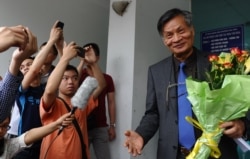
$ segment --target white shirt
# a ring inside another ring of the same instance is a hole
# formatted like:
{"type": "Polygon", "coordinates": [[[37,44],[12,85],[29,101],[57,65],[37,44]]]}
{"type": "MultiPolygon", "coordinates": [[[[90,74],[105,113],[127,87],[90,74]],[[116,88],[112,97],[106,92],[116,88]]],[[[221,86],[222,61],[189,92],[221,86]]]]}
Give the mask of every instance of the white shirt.
{"type": "Polygon", "coordinates": [[[5,137],[5,148],[4,153],[1,157],[0,155],[0,159],[11,159],[13,156],[14,155],[22,149],[28,147],[29,147],[33,144],[29,145],[29,146],[24,143],[24,136],[27,134],[25,133],[20,136],[15,138],[7,139],[5,137]]]}
{"type": "Polygon", "coordinates": [[[10,131],[9,129],[7,133],[10,134],[14,135],[18,135],[18,129],[20,118],[20,114],[19,109],[16,103],[16,101],[12,111],[11,120],[9,125],[11,126],[10,131]]]}

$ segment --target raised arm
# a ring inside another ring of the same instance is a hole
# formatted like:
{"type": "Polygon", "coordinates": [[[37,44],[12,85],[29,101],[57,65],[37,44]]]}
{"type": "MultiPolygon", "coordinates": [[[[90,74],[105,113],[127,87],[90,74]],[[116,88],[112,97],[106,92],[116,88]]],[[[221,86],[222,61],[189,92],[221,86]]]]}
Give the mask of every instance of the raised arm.
{"type": "Polygon", "coordinates": [[[24,137],[24,141],[26,145],[29,145],[39,140],[56,130],[61,126],[65,126],[65,127],[71,124],[74,118],[74,115],[71,115],[71,113],[66,113],[68,114],[65,114],[58,119],[56,121],[43,126],[42,127],[34,128],[28,131],[24,137]]]}
{"type": "Polygon", "coordinates": [[[68,45],[64,46],[63,53],[63,54],[55,68],[51,74],[47,82],[47,83],[42,99],[46,107],[43,109],[48,110],[50,109],[52,104],[57,96],[57,91],[63,76],[64,70],[65,72],[66,67],[71,59],[77,56],[77,45],[73,42],[72,42],[68,45]]]}
{"type": "Polygon", "coordinates": [[[29,87],[31,82],[37,77],[37,75],[41,73],[41,69],[51,49],[55,43],[59,40],[63,33],[62,29],[58,28],[56,28],[56,23],[58,22],[55,22],[51,29],[50,35],[49,39],[47,43],[40,51],[37,55],[32,64],[29,70],[25,76],[22,82],[22,87],[24,90],[28,88],[29,87]]]}
{"type": "MultiPolygon", "coordinates": [[[[77,69],[79,76],[80,77],[82,77],[82,73],[85,62],[84,63],[84,58],[81,58],[80,61],[79,66],[78,64],[77,69]]],[[[80,78],[79,79],[80,81],[80,78]]]]}
{"type": "Polygon", "coordinates": [[[87,70],[89,75],[95,77],[97,79],[98,83],[98,87],[94,90],[93,95],[92,93],[94,99],[98,99],[98,97],[103,90],[106,86],[106,82],[103,74],[100,67],[99,66],[97,62],[98,60],[98,58],[93,51],[89,51],[85,53],[85,61],[87,65],[87,70]]]}
{"type": "Polygon", "coordinates": [[[23,60],[31,55],[35,52],[37,51],[37,42],[36,38],[27,27],[26,29],[29,36],[29,42],[25,48],[24,50],[16,49],[13,54],[12,57],[9,67],[9,71],[6,74],[2,81],[0,81],[0,122],[1,122],[8,117],[8,116],[11,111],[12,106],[14,102],[18,87],[20,84],[22,79],[22,75],[18,74],[19,72],[19,68],[23,60]]]}

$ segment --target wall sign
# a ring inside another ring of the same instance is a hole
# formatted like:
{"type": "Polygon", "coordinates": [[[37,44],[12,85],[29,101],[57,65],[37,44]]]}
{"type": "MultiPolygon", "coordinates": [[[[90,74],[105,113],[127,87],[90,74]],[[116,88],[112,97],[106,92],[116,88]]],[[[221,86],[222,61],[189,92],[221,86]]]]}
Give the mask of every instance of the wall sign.
{"type": "Polygon", "coordinates": [[[236,25],[238,26],[233,26],[229,27],[214,29],[215,30],[204,31],[200,33],[201,41],[201,48],[204,52],[205,51],[216,53],[225,52],[230,52],[230,48],[235,47],[242,49],[244,48],[244,26],[242,25],[236,25]]]}

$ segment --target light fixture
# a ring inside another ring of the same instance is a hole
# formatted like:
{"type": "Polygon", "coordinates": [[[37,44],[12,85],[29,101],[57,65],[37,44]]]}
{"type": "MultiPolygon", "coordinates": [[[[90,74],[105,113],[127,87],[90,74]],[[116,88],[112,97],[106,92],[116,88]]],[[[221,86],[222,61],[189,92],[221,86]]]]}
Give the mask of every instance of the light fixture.
{"type": "Polygon", "coordinates": [[[113,9],[118,15],[122,16],[126,9],[128,5],[131,1],[115,1],[112,3],[112,7],[113,9]]]}

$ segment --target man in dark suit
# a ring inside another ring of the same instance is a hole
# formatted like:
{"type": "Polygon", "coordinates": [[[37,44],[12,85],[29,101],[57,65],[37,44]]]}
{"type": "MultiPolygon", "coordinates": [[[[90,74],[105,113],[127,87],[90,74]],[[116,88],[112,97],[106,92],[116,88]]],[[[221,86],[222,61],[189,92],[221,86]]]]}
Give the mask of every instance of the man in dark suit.
{"type": "MultiPolygon", "coordinates": [[[[190,12],[174,8],[164,13],[160,18],[158,22],[158,31],[163,39],[163,43],[167,46],[173,55],[149,67],[148,74],[148,79],[146,105],[146,111],[139,125],[134,132],[129,130],[125,132],[126,140],[124,145],[127,147],[129,152],[134,156],[141,154],[142,149],[153,136],[159,128],[159,135],[158,144],[157,159],[184,159],[188,154],[194,145],[194,141],[190,147],[185,147],[182,143],[179,138],[180,131],[178,125],[179,119],[178,114],[178,98],[177,91],[180,86],[178,83],[179,64],[183,62],[185,63],[184,71],[187,76],[191,76],[196,79],[205,80],[204,72],[209,70],[210,65],[208,58],[209,53],[202,52],[198,50],[193,46],[195,33],[192,23],[192,16],[190,12]]],[[[226,129],[223,132],[223,136],[219,145],[222,154],[220,158],[223,159],[238,159],[236,145],[232,138],[242,137],[246,131],[245,122],[241,119],[232,121],[223,123],[219,126],[226,129]]],[[[194,129],[193,134],[196,139],[202,134],[198,129],[190,128],[194,129]]]]}

